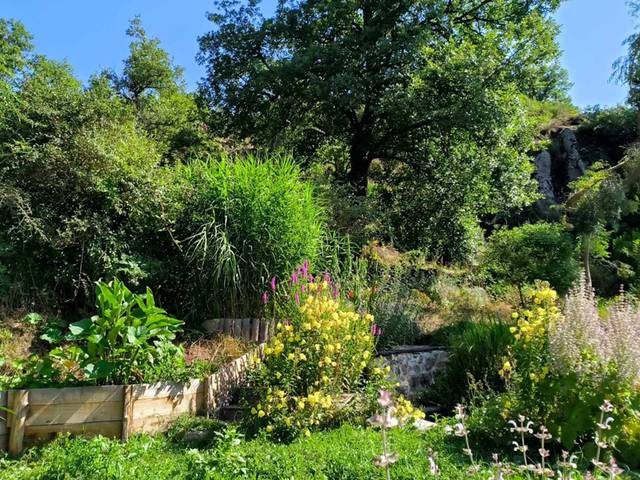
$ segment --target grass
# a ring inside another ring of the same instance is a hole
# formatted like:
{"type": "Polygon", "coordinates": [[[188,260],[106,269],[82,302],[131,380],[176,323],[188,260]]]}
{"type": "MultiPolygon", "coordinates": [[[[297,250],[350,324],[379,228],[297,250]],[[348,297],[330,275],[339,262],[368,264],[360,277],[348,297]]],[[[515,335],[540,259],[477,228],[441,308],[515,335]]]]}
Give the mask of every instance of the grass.
{"type": "MultiPolygon", "coordinates": [[[[53,479],[66,480],[99,479],[103,480],[118,479],[154,480],[169,479],[251,479],[294,480],[301,479],[360,480],[383,479],[383,473],[372,465],[373,456],[380,453],[380,433],[374,430],[348,425],[332,430],[316,433],[307,438],[288,444],[275,444],[263,439],[243,441],[233,428],[224,431],[217,421],[185,419],[166,435],[153,437],[142,435],[133,437],[127,444],[99,437],[91,439],[62,437],[44,448],[31,450],[18,461],[0,460],[0,480],[53,479]],[[207,441],[188,442],[180,429],[196,429],[208,437],[207,441]]],[[[400,460],[392,469],[393,480],[415,480],[432,478],[429,474],[427,450],[431,446],[438,454],[437,460],[441,471],[440,478],[452,480],[474,478],[467,474],[468,463],[461,452],[462,444],[457,439],[446,436],[441,426],[424,433],[409,429],[392,431],[389,442],[391,450],[400,453],[400,460]]],[[[488,478],[487,472],[476,478],[488,478]]],[[[517,475],[509,478],[518,479],[523,478],[517,475]]]]}

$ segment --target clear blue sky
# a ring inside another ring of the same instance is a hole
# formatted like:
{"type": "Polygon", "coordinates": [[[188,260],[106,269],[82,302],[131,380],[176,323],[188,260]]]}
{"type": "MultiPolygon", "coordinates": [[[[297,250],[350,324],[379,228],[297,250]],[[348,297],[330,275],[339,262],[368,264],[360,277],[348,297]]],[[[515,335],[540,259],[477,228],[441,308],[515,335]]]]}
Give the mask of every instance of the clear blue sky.
{"type": "MultiPolygon", "coordinates": [[[[34,36],[37,51],[55,59],[66,59],[73,67],[77,76],[85,80],[93,73],[105,67],[119,68],[127,54],[128,40],[124,33],[129,19],[141,13],[143,23],[149,34],[159,37],[164,48],[170,52],[176,63],[184,67],[188,84],[193,88],[202,74],[202,68],[196,64],[195,57],[198,48],[196,38],[211,27],[204,14],[213,8],[213,0],[99,0],[0,0],[0,16],[21,20],[34,36]]],[[[613,105],[624,101],[626,88],[609,82],[612,62],[624,53],[623,41],[633,29],[633,22],[629,17],[624,0],[567,0],[556,17],[562,26],[560,43],[564,52],[563,62],[574,85],[571,94],[575,104],[581,107],[594,104],[613,105]]],[[[264,5],[271,11],[276,0],[265,0],[264,5]]]]}

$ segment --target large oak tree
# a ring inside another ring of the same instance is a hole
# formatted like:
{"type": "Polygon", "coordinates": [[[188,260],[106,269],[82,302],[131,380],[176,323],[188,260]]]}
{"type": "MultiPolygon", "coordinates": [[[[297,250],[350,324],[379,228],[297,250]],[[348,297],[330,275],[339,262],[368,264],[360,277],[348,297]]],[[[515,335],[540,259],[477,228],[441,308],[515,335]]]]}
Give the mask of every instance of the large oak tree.
{"type": "Polygon", "coordinates": [[[349,160],[348,178],[361,194],[366,191],[370,167],[375,158],[384,162],[399,161],[410,166],[418,157],[418,148],[427,138],[461,134],[480,147],[500,143],[495,131],[508,127],[505,105],[516,102],[520,95],[542,100],[557,96],[566,84],[564,73],[558,66],[557,28],[550,16],[561,0],[280,0],[273,16],[264,17],[256,1],[225,0],[217,2],[218,11],[208,15],[215,28],[200,38],[199,61],[208,68],[200,89],[228,133],[264,146],[291,146],[301,157],[313,155],[318,147],[329,139],[345,144],[349,160]]]}

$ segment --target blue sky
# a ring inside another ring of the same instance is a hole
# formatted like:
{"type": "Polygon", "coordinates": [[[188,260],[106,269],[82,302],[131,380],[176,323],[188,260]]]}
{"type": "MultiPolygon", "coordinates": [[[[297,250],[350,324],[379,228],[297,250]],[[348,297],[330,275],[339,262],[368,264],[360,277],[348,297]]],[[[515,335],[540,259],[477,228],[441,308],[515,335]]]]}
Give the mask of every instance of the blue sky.
{"type": "MultiPolygon", "coordinates": [[[[213,8],[213,0],[113,0],[109,1],[71,0],[0,0],[0,16],[19,19],[35,37],[34,43],[38,52],[59,60],[66,59],[80,78],[85,80],[93,73],[105,67],[119,68],[127,54],[128,40],[124,33],[129,19],[141,13],[144,26],[151,35],[159,37],[164,48],[170,52],[175,62],[185,68],[185,77],[190,87],[194,87],[204,71],[194,62],[198,47],[196,38],[211,27],[204,14],[213,8]]],[[[563,63],[568,70],[574,86],[570,92],[576,106],[584,107],[590,105],[614,105],[625,100],[626,87],[609,83],[612,63],[625,52],[622,42],[633,31],[633,23],[628,14],[624,0],[567,0],[558,13],[557,19],[562,26],[560,43],[564,52],[563,63]]],[[[265,7],[271,9],[276,0],[266,0],[265,7]]]]}

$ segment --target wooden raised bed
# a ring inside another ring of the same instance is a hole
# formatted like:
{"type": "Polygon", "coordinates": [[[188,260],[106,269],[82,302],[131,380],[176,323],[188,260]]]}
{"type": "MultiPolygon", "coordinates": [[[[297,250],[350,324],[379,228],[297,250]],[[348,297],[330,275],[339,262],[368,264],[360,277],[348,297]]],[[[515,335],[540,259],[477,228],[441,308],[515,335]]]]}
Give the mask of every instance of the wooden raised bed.
{"type": "Polygon", "coordinates": [[[155,433],[165,430],[172,421],[184,414],[206,415],[213,414],[229,401],[232,391],[242,384],[246,371],[254,364],[254,356],[262,357],[263,345],[256,350],[248,353],[225,365],[217,372],[202,380],[193,380],[187,383],[165,382],[150,384],[97,386],[12,390],[0,393],[0,406],[10,411],[0,410],[0,450],[8,450],[11,455],[18,455],[24,448],[48,442],[61,432],[88,435],[99,435],[126,440],[134,433],[155,433]]]}

